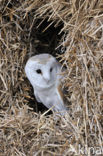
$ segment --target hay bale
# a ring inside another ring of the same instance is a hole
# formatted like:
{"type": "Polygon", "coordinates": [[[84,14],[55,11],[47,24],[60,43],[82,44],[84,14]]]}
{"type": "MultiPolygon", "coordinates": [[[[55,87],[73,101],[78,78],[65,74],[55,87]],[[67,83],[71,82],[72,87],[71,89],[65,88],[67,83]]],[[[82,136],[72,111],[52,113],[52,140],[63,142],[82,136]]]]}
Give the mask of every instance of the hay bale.
{"type": "Polygon", "coordinates": [[[103,154],[102,145],[103,147],[103,8],[103,2],[99,0],[90,1],[92,0],[83,1],[73,0],[52,0],[48,1],[30,0],[25,1],[23,0],[18,1],[10,0],[11,1],[1,0],[0,3],[0,96],[0,155],[70,155],[92,155],[103,154]],[[67,73],[64,79],[63,85],[67,89],[66,96],[68,103],[71,102],[71,105],[68,104],[69,110],[68,114],[64,117],[59,116],[55,118],[56,114],[45,115],[48,113],[43,113],[45,109],[42,105],[38,107],[38,105],[33,95],[31,87],[24,73],[24,68],[26,60],[31,56],[45,51],[55,56],[58,54],[59,61],[67,68],[67,73]],[[39,112],[41,108],[43,112],[39,112]]]}

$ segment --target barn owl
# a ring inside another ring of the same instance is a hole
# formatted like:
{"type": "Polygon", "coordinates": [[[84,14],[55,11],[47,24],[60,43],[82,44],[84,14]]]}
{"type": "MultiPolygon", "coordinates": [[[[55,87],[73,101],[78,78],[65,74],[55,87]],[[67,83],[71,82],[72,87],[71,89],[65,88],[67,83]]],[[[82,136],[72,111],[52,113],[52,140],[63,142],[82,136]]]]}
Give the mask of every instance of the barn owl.
{"type": "Polygon", "coordinates": [[[30,82],[33,87],[34,91],[34,95],[35,95],[37,101],[42,103],[48,108],[54,107],[53,108],[53,110],[60,113],[61,114],[65,114],[66,110],[67,110],[65,105],[64,105],[62,93],[61,89],[60,80],[62,76],[60,76],[61,69],[61,65],[60,64],[52,55],[44,53],[45,54],[42,54],[36,55],[30,58],[29,59],[26,64],[25,69],[25,71],[26,75],[30,82]]]}

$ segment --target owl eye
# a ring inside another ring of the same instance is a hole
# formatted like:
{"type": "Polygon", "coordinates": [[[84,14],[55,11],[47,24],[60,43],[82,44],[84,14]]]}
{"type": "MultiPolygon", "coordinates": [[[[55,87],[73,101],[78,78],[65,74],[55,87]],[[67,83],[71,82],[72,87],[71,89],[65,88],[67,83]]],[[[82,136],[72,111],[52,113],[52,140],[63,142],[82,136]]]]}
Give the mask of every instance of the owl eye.
{"type": "Polygon", "coordinates": [[[52,72],[53,68],[50,68],[50,72],[52,72]]]}
{"type": "Polygon", "coordinates": [[[36,71],[38,74],[42,74],[42,73],[41,69],[37,69],[36,71]]]}

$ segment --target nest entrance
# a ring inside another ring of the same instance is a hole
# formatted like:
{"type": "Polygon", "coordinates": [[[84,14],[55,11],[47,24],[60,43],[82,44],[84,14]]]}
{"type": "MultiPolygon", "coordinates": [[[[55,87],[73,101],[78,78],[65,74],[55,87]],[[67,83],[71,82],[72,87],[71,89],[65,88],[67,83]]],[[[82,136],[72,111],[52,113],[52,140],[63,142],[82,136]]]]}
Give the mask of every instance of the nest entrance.
{"type": "MultiPolygon", "coordinates": [[[[34,25],[31,30],[30,35],[30,40],[32,47],[32,51],[36,50],[35,51],[35,54],[46,53],[48,53],[54,56],[56,56],[56,53],[60,53],[60,51],[58,50],[56,50],[56,48],[60,41],[63,35],[63,33],[59,34],[59,33],[63,26],[63,24],[58,25],[60,26],[55,27],[55,24],[52,24],[51,26],[51,22],[48,22],[48,19],[46,19],[41,23],[43,24],[40,24],[42,20],[43,19],[38,19],[34,24],[34,25]]],[[[33,52],[32,55],[34,55],[33,52]]]]}
{"type": "MultiPolygon", "coordinates": [[[[56,57],[56,53],[60,54],[61,53],[61,49],[60,48],[56,49],[61,40],[61,39],[63,35],[63,33],[59,34],[60,30],[62,29],[63,25],[61,24],[57,27],[56,28],[54,24],[50,25],[51,22],[48,22],[48,21],[46,18],[43,22],[38,28],[38,26],[41,22],[42,19],[38,19],[34,24],[31,30],[30,35],[31,52],[31,53],[28,54],[30,55],[27,59],[32,56],[39,54],[46,53],[48,53],[54,56],[55,57],[56,57]]],[[[38,102],[35,103],[36,100],[33,93],[33,89],[31,87],[30,92],[30,97],[31,95],[32,99],[30,99],[28,104],[30,104],[28,105],[34,109],[34,111],[39,112],[39,111],[42,112],[46,111],[47,109],[42,103],[38,103],[38,102]]]]}

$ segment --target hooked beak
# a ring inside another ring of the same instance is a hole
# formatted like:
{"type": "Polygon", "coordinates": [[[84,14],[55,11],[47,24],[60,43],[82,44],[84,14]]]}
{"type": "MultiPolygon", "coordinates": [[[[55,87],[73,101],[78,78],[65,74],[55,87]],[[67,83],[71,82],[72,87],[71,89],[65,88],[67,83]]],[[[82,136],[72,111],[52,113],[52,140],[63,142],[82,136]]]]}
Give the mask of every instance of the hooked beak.
{"type": "Polygon", "coordinates": [[[48,83],[50,80],[50,74],[49,73],[45,73],[43,76],[44,80],[48,83]]]}

